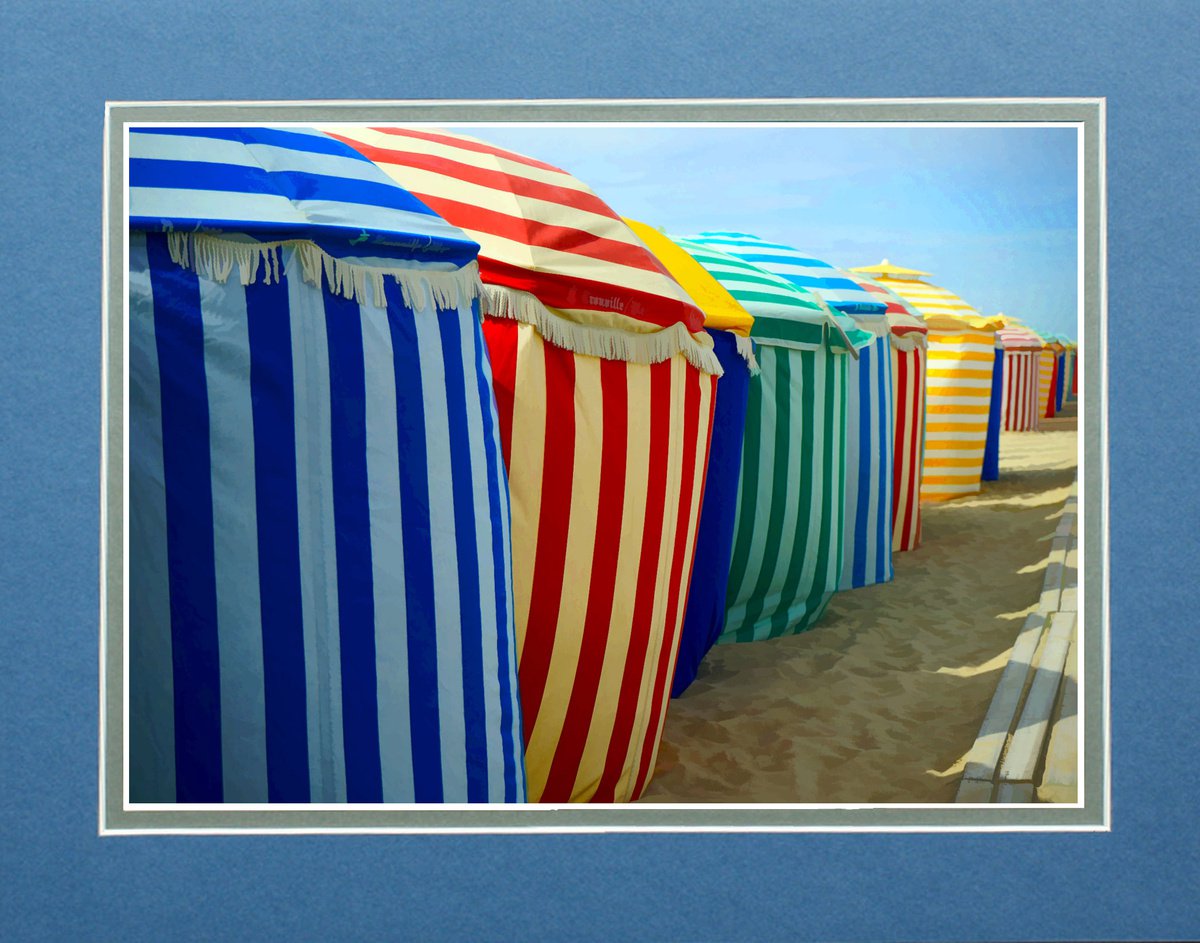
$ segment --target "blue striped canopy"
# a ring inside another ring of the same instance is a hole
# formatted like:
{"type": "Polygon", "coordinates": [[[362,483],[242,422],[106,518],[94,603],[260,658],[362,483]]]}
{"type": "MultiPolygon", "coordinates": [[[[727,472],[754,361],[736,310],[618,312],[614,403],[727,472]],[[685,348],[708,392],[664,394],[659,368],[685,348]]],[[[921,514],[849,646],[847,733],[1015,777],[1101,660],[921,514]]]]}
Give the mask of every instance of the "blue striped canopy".
{"type": "Polygon", "coordinates": [[[148,127],[129,130],[129,223],[132,230],[183,232],[231,232],[262,241],[309,240],[338,257],[445,263],[444,269],[459,268],[476,258],[480,246],[389,178],[379,167],[345,144],[313,129],[194,127],[148,127]]]}
{"type": "Polygon", "coordinates": [[[730,232],[705,232],[695,236],[687,237],[758,265],[823,298],[831,308],[843,314],[882,315],[886,312],[886,304],[880,302],[877,297],[866,291],[845,273],[820,260],[807,257],[790,246],[768,242],[750,234],[730,232]]]}
{"type": "Polygon", "coordinates": [[[509,505],[490,370],[479,322],[473,243],[338,143],[309,132],[205,128],[131,133],[132,227],[129,264],[129,795],[133,802],[495,802],[525,799],[511,583],[509,505]]]}

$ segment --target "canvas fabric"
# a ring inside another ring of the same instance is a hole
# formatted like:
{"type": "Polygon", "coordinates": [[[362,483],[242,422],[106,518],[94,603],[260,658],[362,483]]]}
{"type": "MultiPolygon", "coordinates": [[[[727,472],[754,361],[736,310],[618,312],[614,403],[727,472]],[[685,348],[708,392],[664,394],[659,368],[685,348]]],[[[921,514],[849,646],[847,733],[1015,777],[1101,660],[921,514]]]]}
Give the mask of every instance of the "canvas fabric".
{"type": "Polygon", "coordinates": [[[667,705],[695,545],[717,378],[696,369],[682,354],[650,366],[575,354],[547,342],[533,325],[488,316],[483,324],[494,372],[503,452],[511,489],[515,616],[530,802],[625,802],[638,798],[652,774],[667,705]]]}

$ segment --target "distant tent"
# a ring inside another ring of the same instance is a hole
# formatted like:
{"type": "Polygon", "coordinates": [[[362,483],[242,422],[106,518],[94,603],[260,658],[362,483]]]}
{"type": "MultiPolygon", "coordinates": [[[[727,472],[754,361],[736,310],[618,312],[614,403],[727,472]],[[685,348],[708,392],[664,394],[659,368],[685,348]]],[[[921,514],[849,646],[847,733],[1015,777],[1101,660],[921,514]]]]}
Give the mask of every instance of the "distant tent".
{"type": "Polygon", "coordinates": [[[746,642],[796,633],[810,628],[819,620],[839,583],[843,554],[845,485],[842,471],[845,449],[846,341],[858,348],[871,343],[872,336],[856,329],[852,320],[834,314],[820,298],[747,261],[728,254],[702,237],[678,241],[756,318],[751,332],[761,372],[750,382],[732,558],[729,572],[726,620],[720,642],[746,642]]]}
{"type": "Polygon", "coordinates": [[[997,338],[994,344],[990,402],[984,456],[981,471],[981,481],[998,481],[1000,468],[1000,433],[1002,426],[1003,395],[1006,361],[1003,347],[997,338]]]}
{"type": "Polygon", "coordinates": [[[1056,411],[1061,412],[1065,404],[1070,398],[1071,377],[1073,370],[1073,356],[1075,348],[1074,342],[1064,336],[1059,335],[1058,340],[1063,349],[1059,356],[1058,370],[1057,374],[1059,379],[1056,390],[1056,411]]]}
{"type": "Polygon", "coordinates": [[[1002,428],[1006,431],[1030,431],[1038,429],[1038,364],[1042,342],[1041,338],[1014,318],[1003,317],[1003,325],[997,332],[997,339],[1002,348],[1005,359],[1004,384],[1001,400],[1002,428]]]}
{"type": "Polygon", "coordinates": [[[887,318],[890,329],[893,393],[892,437],[894,444],[893,478],[892,551],[912,550],[919,546],[921,530],[920,488],[924,457],[924,442],[926,415],[925,377],[927,368],[927,326],[919,311],[886,286],[863,275],[855,275],[856,280],[867,290],[881,295],[887,303],[887,318]]]}
{"type": "Polygon", "coordinates": [[[985,317],[952,292],[921,280],[927,274],[892,266],[886,259],[878,265],[858,267],[850,271],[869,274],[907,300],[925,317],[928,329],[927,414],[924,467],[921,500],[946,500],[980,492],[991,407],[996,358],[995,331],[1000,322],[985,317]]]}
{"type": "Polygon", "coordinates": [[[707,467],[692,573],[673,674],[672,697],[679,697],[696,677],[700,664],[724,628],[728,576],[732,552],[747,402],[752,370],[758,373],[750,333],[754,318],[711,274],[684,249],[659,230],[627,218],[627,223],[705,313],[705,331],[713,338],[714,350],[724,371],[717,384],[707,467]]]}
{"type": "Polygon", "coordinates": [[[489,368],[478,318],[477,245],[348,147],[307,129],[147,127],[129,133],[129,590],[129,796],[133,801],[274,803],[495,802],[525,800],[510,579],[509,507],[489,368]]]}
{"type": "Polygon", "coordinates": [[[1057,391],[1060,384],[1061,364],[1059,358],[1063,346],[1053,334],[1041,335],[1043,343],[1039,361],[1040,372],[1039,391],[1039,416],[1047,419],[1054,418],[1057,412],[1057,391]]]}
{"type": "Polygon", "coordinates": [[[512,538],[519,668],[530,798],[537,802],[630,801],[639,797],[654,770],[691,569],[704,478],[716,380],[722,371],[699,309],[615,212],[581,181],[561,169],[475,138],[430,128],[345,126],[330,129],[478,242],[485,314],[483,329],[494,371],[503,453],[508,471],[513,511],[512,538]]]}
{"type": "Polygon", "coordinates": [[[892,437],[894,407],[890,331],[885,315],[887,303],[858,284],[849,274],[821,260],[814,259],[786,245],[765,241],[743,233],[704,233],[704,243],[742,258],[821,298],[834,311],[852,318],[857,328],[871,334],[874,340],[844,365],[847,372],[845,478],[846,486],[843,563],[838,585],[843,590],[892,580],[892,500],[894,455],[892,437]]]}

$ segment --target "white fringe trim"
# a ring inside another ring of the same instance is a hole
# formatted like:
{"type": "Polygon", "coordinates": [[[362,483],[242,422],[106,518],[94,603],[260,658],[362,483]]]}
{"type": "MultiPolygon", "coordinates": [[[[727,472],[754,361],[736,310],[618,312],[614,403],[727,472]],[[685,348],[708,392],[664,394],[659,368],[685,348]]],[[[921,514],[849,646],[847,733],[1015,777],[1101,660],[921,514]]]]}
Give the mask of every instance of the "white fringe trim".
{"type": "Polygon", "coordinates": [[[891,334],[890,339],[891,345],[898,350],[904,352],[908,352],[919,348],[923,349],[927,348],[927,342],[925,334],[913,331],[902,335],[891,334]]]}
{"type": "Polygon", "coordinates": [[[263,284],[278,283],[281,279],[280,248],[295,248],[305,281],[319,288],[323,274],[332,292],[358,303],[386,307],[385,278],[390,277],[398,284],[405,305],[414,311],[430,309],[456,309],[468,306],[483,293],[476,261],[453,271],[387,266],[336,258],[308,240],[285,240],[273,242],[244,242],[205,233],[168,232],[168,248],[173,261],[201,276],[220,283],[227,282],[236,264],[242,286],[257,283],[261,269],[263,284]]]}
{"type": "Polygon", "coordinates": [[[530,293],[501,286],[483,285],[483,312],[495,317],[514,320],[535,327],[545,340],[554,345],[573,352],[607,359],[653,365],[681,352],[694,367],[709,375],[722,376],[723,371],[712,348],[709,335],[693,336],[683,324],[677,323],[655,333],[643,334],[578,324],[556,314],[530,293]]]}
{"type": "Polygon", "coordinates": [[[754,353],[754,344],[750,338],[735,333],[733,334],[738,354],[746,361],[751,376],[756,376],[760,374],[760,369],[754,353]]]}

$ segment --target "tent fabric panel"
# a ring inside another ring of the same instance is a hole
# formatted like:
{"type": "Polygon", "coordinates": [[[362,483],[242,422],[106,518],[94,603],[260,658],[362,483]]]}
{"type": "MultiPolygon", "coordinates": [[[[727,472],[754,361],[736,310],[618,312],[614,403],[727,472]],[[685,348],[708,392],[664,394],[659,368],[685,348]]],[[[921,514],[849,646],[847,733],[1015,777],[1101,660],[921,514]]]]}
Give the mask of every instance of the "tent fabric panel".
{"type": "Polygon", "coordinates": [[[826,350],[798,351],[773,346],[759,348],[760,376],[750,385],[727,600],[726,625],[717,642],[753,641],[807,630],[820,618],[838,585],[843,557],[843,510],[845,498],[846,357],[826,350]]]}
{"type": "Polygon", "coordinates": [[[894,400],[893,534],[893,551],[915,550],[920,544],[921,528],[920,486],[924,461],[926,348],[920,347],[905,351],[893,347],[891,351],[894,400]]]}
{"type": "Polygon", "coordinates": [[[513,584],[529,797],[532,802],[629,801],[638,797],[652,770],[670,686],[695,544],[708,451],[716,377],[699,372],[680,355],[650,366],[579,355],[547,343],[532,325],[487,316],[483,328],[494,367],[502,439],[512,500],[513,584]]]}
{"type": "Polygon", "coordinates": [[[751,379],[748,367],[739,355],[733,336],[723,331],[712,331],[715,350],[725,371],[717,383],[711,440],[692,576],[688,593],[672,685],[672,697],[679,697],[696,678],[702,661],[724,628],[728,577],[732,553],[747,403],[751,379]]]}
{"type": "Polygon", "coordinates": [[[142,600],[131,612],[131,798],[135,801],[369,802],[524,801],[514,640],[508,588],[507,502],[479,324],[473,308],[410,310],[392,285],[387,308],[356,304],[305,282],[296,252],[285,250],[278,282],[245,286],[204,279],[171,260],[164,233],[131,234],[131,417],[131,598],[142,600]]]}
{"type": "Polygon", "coordinates": [[[894,404],[891,346],[888,337],[881,337],[861,352],[859,360],[847,364],[846,427],[845,465],[846,469],[846,494],[844,528],[844,556],[839,588],[845,590],[888,581],[894,576],[891,556],[892,530],[894,450],[893,446],[894,404]]]}
{"type": "Polygon", "coordinates": [[[1038,352],[1025,350],[1008,350],[1005,354],[1003,406],[1003,430],[1008,431],[1030,431],[1037,430],[1038,352]]]}
{"type": "Polygon", "coordinates": [[[1002,425],[1005,356],[1003,347],[997,347],[995,351],[991,392],[991,402],[986,440],[984,460],[981,475],[981,481],[991,481],[998,480],[1000,476],[1000,432],[1002,425]]]}
{"type": "Polygon", "coordinates": [[[1056,367],[1056,357],[1054,351],[1048,347],[1039,352],[1039,362],[1038,416],[1042,418],[1053,418],[1053,413],[1051,406],[1052,402],[1051,397],[1054,386],[1054,379],[1056,367]]]}
{"type": "Polygon", "coordinates": [[[1065,351],[1060,353],[1057,359],[1056,376],[1056,397],[1055,404],[1056,412],[1061,412],[1063,408],[1068,372],[1067,356],[1065,351]]]}
{"type": "Polygon", "coordinates": [[[928,334],[927,403],[925,454],[921,491],[921,500],[942,500],[979,493],[990,411],[995,353],[994,332],[967,328],[947,329],[931,326],[928,334]]]}

